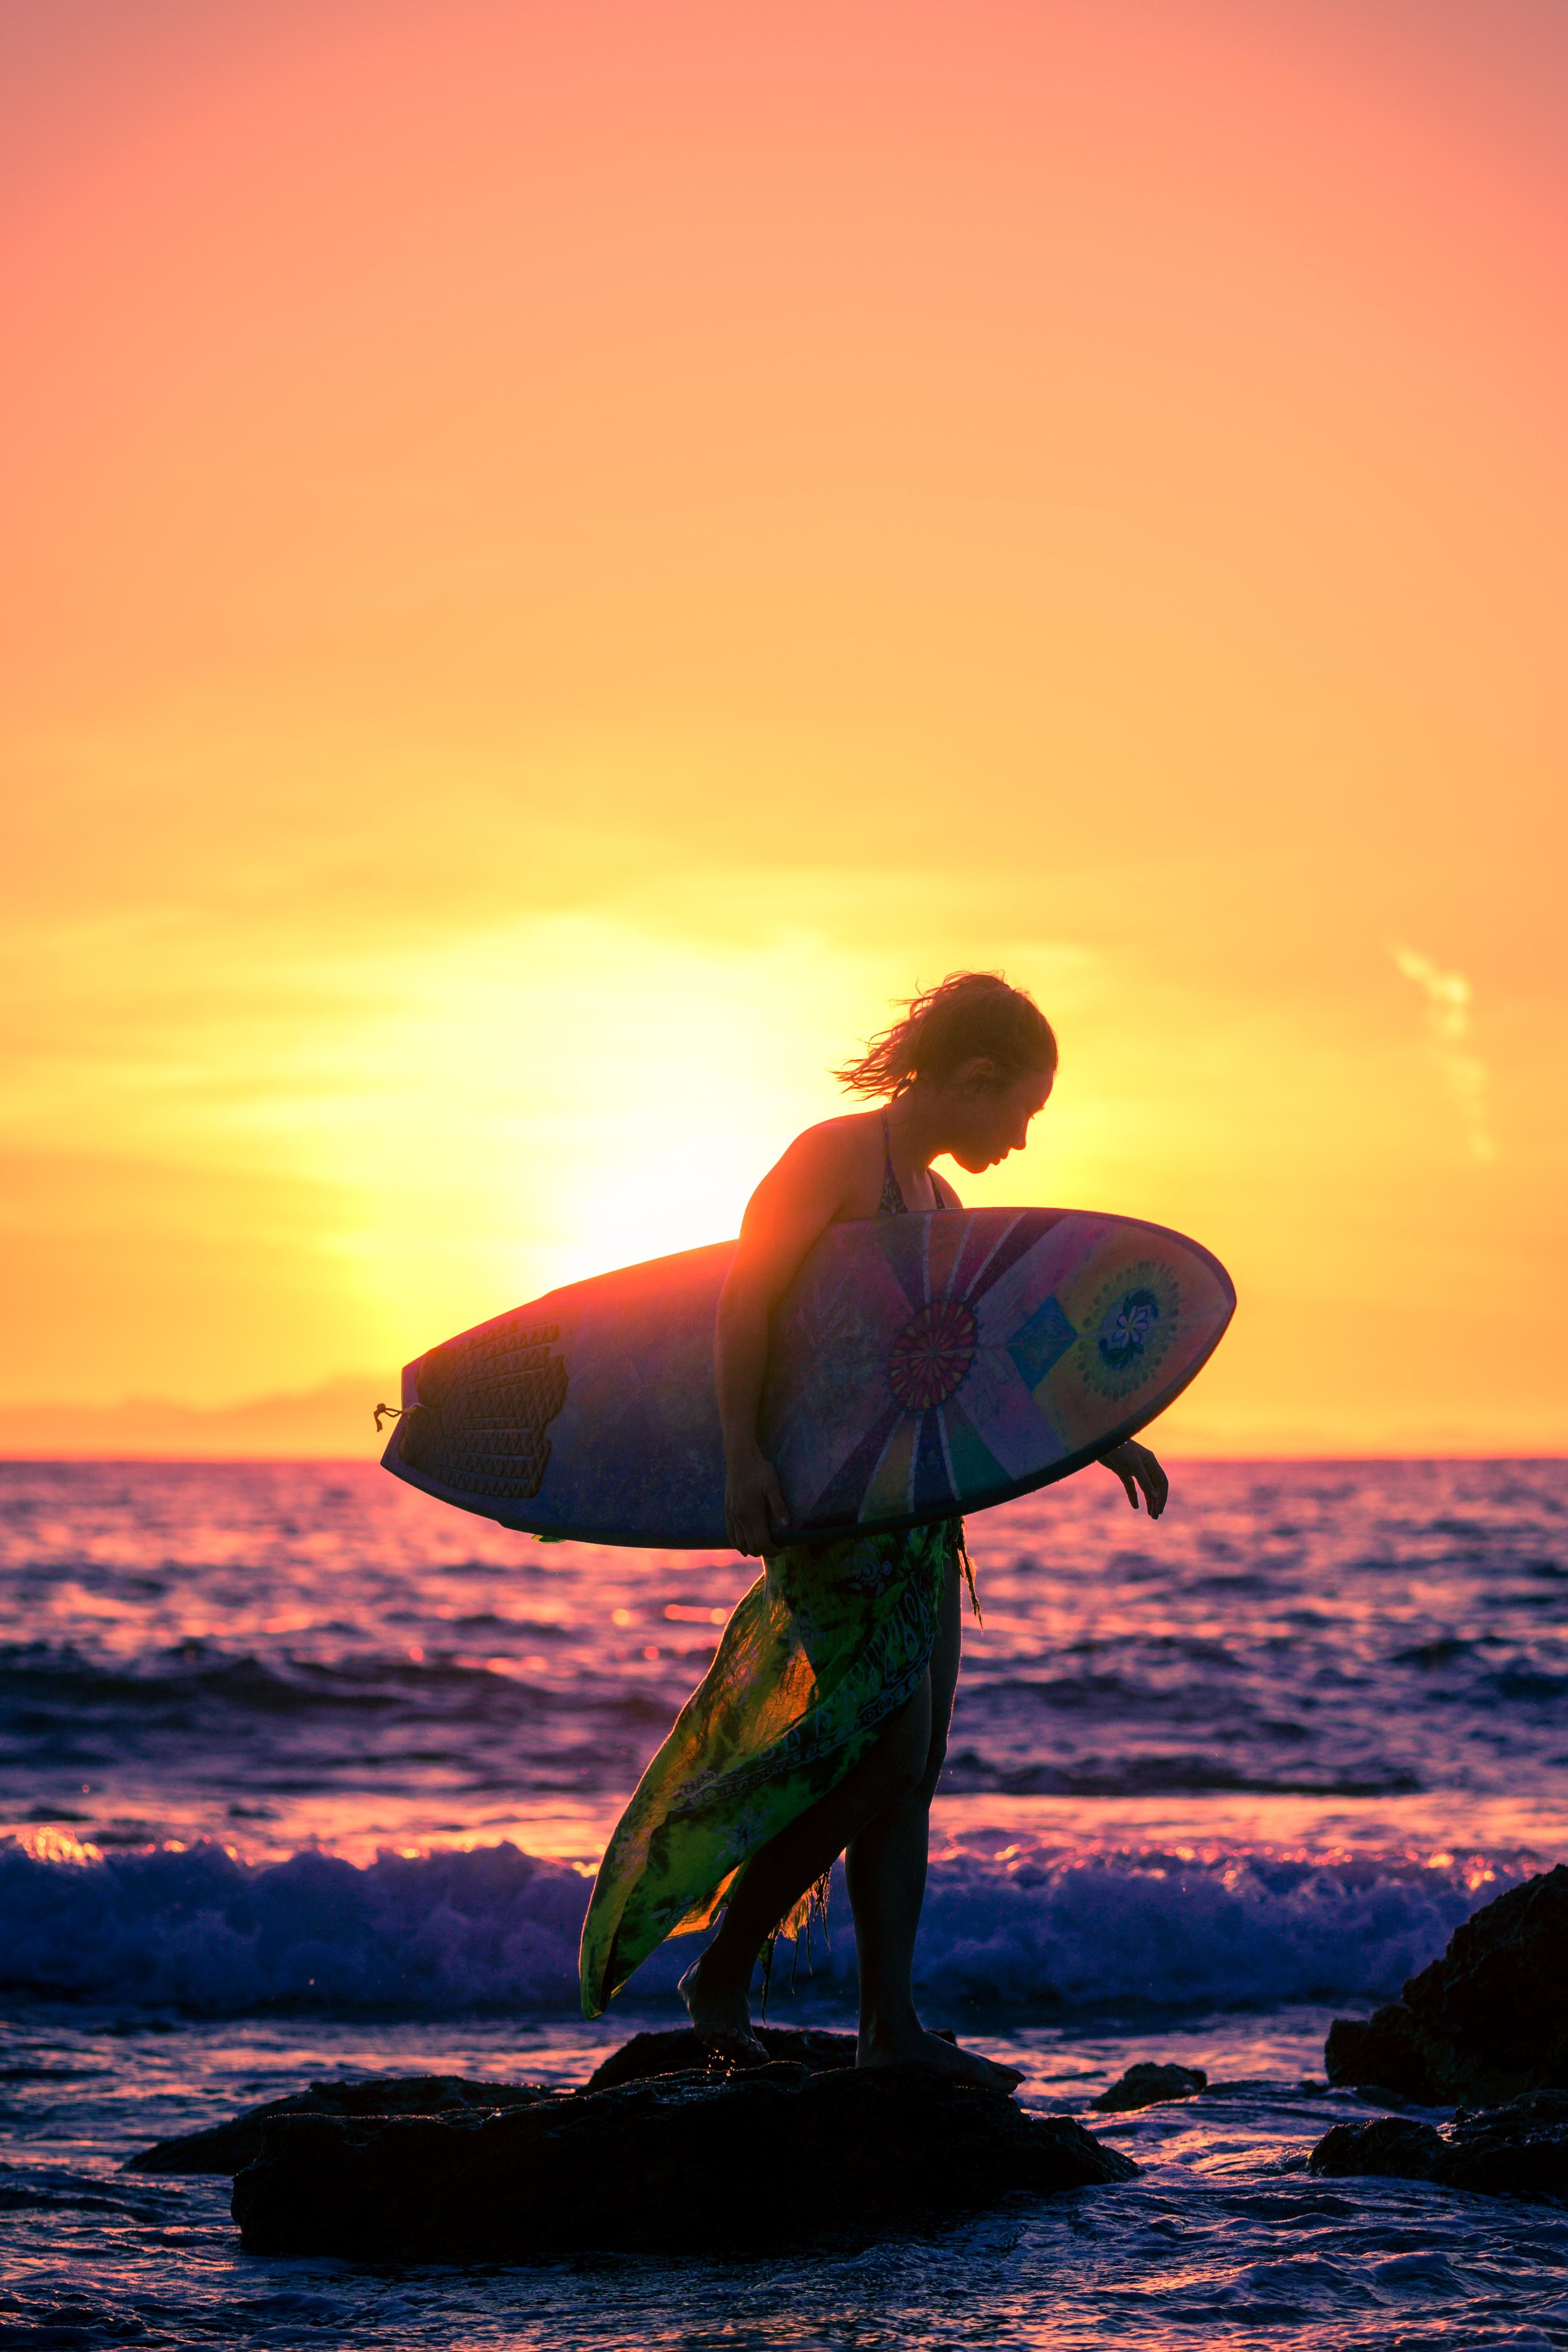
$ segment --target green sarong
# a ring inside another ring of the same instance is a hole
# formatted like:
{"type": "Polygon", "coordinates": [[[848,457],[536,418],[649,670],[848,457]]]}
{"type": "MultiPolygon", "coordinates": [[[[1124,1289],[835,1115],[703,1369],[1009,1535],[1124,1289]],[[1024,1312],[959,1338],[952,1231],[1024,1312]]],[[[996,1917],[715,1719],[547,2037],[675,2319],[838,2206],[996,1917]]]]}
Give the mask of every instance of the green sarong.
{"type": "MultiPolygon", "coordinates": [[[[703,1929],[714,1921],[742,1866],[770,1840],[833,1788],[870,1748],[891,1716],[914,1695],[931,1656],[948,1568],[962,1557],[962,1522],[948,1520],[905,1531],[789,1547],[765,1559],[763,1573],[736,1606],[708,1673],[646,1772],[605,1851],[584,1923],[580,1957],[582,2007],[592,2019],[667,1936],[703,1929]]],[[[808,1897],[778,1925],[784,1934],[801,1931],[808,1897]]]]}

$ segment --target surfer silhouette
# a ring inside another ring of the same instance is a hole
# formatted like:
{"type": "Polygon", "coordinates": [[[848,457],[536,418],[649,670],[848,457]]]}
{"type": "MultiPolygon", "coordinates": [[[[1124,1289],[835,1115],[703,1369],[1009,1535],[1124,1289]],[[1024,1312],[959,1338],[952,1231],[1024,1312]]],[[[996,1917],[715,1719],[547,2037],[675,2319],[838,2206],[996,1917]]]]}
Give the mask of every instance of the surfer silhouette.
{"type": "MultiPolygon", "coordinates": [[[[807,1936],[835,1860],[844,1854],[859,1973],[858,2064],[920,2063],[1005,2090],[1019,2076],[923,2029],[913,1999],[914,1948],[926,1878],[930,1807],[943,1759],[961,1656],[960,1569],[968,1567],[959,1519],[819,1543],[790,1542],[787,1502],[756,1435],[772,1312],[812,1245],[833,1222],[959,1207],[956,1192],[931,1166],[940,1155],[977,1174],[1020,1149],[1052,1091],[1058,1054],[1054,1032],[1031,998],[994,973],[960,972],[909,1002],[904,1015],[835,1076],[880,1106],[828,1120],[800,1135],[753,1192],[718,1307],[714,1366],[727,1467],[726,1519],[736,1549],[763,1557],[763,1574],[737,1605],[710,1670],[636,1791],[602,1862],[583,1936],[583,2003],[590,2017],[667,1934],[718,1927],[680,1985],[696,2032],[718,2053],[759,2063],[767,2055],[752,2029],[749,1991],[757,1961],[778,1935],[807,1936]]],[[[1130,1440],[1100,1457],[1153,1518],[1164,1508],[1169,1482],[1152,1451],[1130,1440]]]]}

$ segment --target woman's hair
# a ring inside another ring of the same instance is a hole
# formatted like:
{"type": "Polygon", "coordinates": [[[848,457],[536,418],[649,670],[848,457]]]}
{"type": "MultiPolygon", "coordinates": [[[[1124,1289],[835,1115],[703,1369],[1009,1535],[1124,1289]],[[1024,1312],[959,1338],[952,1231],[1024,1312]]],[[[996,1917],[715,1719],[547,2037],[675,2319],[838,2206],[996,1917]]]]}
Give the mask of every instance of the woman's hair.
{"type": "Polygon", "coordinates": [[[832,1072],[845,1088],[872,1096],[898,1096],[920,1076],[942,1082],[970,1059],[985,1056],[996,1066],[996,1084],[1004,1087],[1027,1073],[1055,1076],[1058,1047],[1053,1029],[1026,992],[1010,986],[999,973],[960,971],[908,1001],[904,1016],[870,1041],[865,1055],[832,1072]]]}

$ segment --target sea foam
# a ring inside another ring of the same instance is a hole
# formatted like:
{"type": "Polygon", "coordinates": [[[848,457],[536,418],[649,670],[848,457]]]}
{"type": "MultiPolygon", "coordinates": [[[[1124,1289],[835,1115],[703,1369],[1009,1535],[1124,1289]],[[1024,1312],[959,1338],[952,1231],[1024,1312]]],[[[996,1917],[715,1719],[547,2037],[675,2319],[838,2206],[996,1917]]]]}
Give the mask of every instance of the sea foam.
{"type": "MultiPolygon", "coordinates": [[[[0,1983],[22,1991],[223,2015],[285,2005],[438,2017],[492,2007],[551,2012],[576,2002],[576,1948],[588,1887],[578,1870],[502,1845],[409,1856],[387,1853],[364,1867],[313,1850],[269,1865],[247,1864],[216,1843],[132,1853],[37,1853],[14,1842],[0,1847],[0,1983]]],[[[1443,1860],[1287,1861],[1240,1853],[1196,1862],[1154,1853],[1067,1856],[1019,1841],[1005,1854],[954,1853],[933,1861],[917,1969],[924,1992],[942,2000],[1047,2012],[1131,2004],[1226,2006],[1311,2000],[1376,2001],[1438,1953],[1461,1920],[1523,1874],[1515,1867],[1443,1860]]],[[[854,1942],[840,1876],[830,1904],[828,1948],[816,1938],[810,1988],[837,1997],[853,1985],[854,1942]]],[[[629,1997],[668,1995],[693,1947],[682,1938],[659,1949],[632,1981],[629,1997]]]]}

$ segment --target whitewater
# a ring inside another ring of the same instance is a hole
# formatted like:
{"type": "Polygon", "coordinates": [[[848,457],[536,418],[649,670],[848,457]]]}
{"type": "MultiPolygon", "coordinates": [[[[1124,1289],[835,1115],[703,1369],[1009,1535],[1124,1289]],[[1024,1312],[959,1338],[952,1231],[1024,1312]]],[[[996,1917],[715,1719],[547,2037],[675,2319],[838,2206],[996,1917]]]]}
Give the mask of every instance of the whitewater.
{"type": "MultiPolygon", "coordinates": [[[[669,2022],[688,1944],[667,1946],[593,2027],[576,2016],[575,1945],[594,1864],[620,1805],[699,1676],[752,1568],[736,1558],[542,1544],[444,1509],[364,1465],[0,1465],[0,2107],[9,2246],[0,2269],[0,2345],[163,2343],[849,2345],[1163,2341],[1568,2345],[1568,2216],[1389,2182],[1308,2184],[1300,2159],[1331,2119],[1367,2110],[1321,2083],[1325,2024],[1393,1995],[1477,1906],[1568,1852],[1568,1464],[1174,1465],[1172,1509],[1153,1527],[1098,1472],[970,1522],[984,1625],[969,1627],[918,1965],[927,2015],[1025,2068],[1026,2100],[1074,2113],[1136,2057],[1205,2064],[1214,2091],[1108,2126],[1146,2169],[1128,2189],[1000,2214],[857,2258],[723,2267],[618,2262],[458,2280],[240,2258],[220,2182],[125,2182],[127,2152],[324,2074],[434,2070],[570,2082],[641,2024],[669,2022]]],[[[829,1904],[829,1947],[774,1975],[774,2021],[847,2021],[854,1943],[840,1887],[829,1904]]]]}

